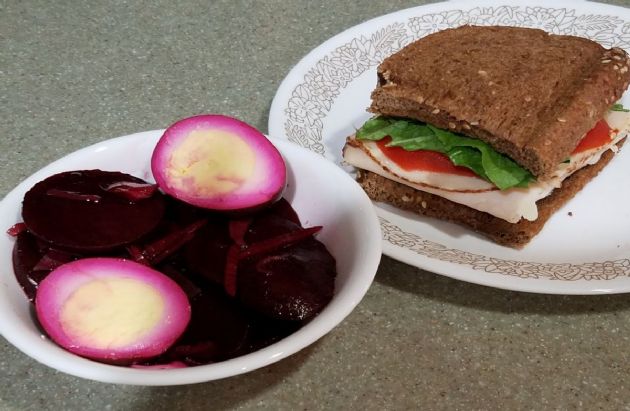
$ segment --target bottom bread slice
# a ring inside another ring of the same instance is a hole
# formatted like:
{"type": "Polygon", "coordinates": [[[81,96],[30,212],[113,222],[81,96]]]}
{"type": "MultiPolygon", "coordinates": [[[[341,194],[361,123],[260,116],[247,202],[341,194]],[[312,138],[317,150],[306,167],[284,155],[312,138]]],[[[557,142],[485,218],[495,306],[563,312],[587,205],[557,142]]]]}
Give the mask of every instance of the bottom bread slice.
{"type": "Polygon", "coordinates": [[[415,212],[422,215],[456,223],[466,226],[500,244],[516,248],[520,248],[527,244],[534,236],[538,234],[552,214],[565,204],[607,165],[614,155],[613,151],[607,151],[596,164],[585,167],[577,171],[563,182],[562,187],[553,191],[551,195],[537,202],[539,216],[534,222],[522,219],[517,223],[511,223],[491,215],[451,201],[439,196],[418,190],[365,170],[358,170],[357,180],[369,197],[375,201],[387,203],[404,210],[415,212]]]}

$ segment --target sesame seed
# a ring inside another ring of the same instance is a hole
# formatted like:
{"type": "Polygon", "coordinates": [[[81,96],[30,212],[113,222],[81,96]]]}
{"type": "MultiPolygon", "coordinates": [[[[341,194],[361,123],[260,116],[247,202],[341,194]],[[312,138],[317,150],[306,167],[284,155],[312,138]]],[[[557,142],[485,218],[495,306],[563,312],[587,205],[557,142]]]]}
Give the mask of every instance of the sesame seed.
{"type": "Polygon", "coordinates": [[[619,73],[624,73],[628,71],[628,67],[627,66],[623,66],[619,71],[621,72],[619,73]]]}
{"type": "Polygon", "coordinates": [[[441,111],[437,108],[433,110],[432,113],[433,114],[437,114],[441,111]]]}
{"type": "Polygon", "coordinates": [[[479,70],[478,73],[480,75],[485,77],[486,75],[487,77],[487,72],[483,70],[479,70]]]}
{"type": "Polygon", "coordinates": [[[494,90],[492,90],[491,94],[494,95],[496,95],[496,91],[494,90]]]}
{"type": "Polygon", "coordinates": [[[601,60],[602,65],[603,64],[607,64],[611,62],[611,60],[609,59],[603,59],[605,60],[601,60]]]}
{"type": "Polygon", "coordinates": [[[491,86],[495,84],[493,81],[489,81],[491,82],[488,82],[488,86],[491,86]]]}
{"type": "Polygon", "coordinates": [[[528,96],[527,96],[523,99],[527,102],[531,102],[532,101],[532,97],[528,96]]]}
{"type": "Polygon", "coordinates": [[[418,101],[419,104],[422,104],[424,101],[425,100],[424,97],[420,96],[419,96],[417,101],[418,101]]]}
{"type": "Polygon", "coordinates": [[[402,199],[404,202],[408,202],[412,200],[411,199],[409,196],[404,195],[403,194],[402,199]]]}
{"type": "Polygon", "coordinates": [[[557,121],[563,123],[567,122],[566,121],[566,119],[562,118],[557,118],[557,121]]]}
{"type": "Polygon", "coordinates": [[[456,127],[455,123],[449,122],[448,126],[450,127],[448,128],[455,129],[456,127]]]}
{"type": "Polygon", "coordinates": [[[470,125],[469,125],[465,123],[464,122],[463,127],[464,129],[469,130],[471,129],[470,125]]]}
{"type": "Polygon", "coordinates": [[[621,61],[623,58],[621,56],[617,55],[613,55],[612,57],[614,60],[621,61]]]}
{"type": "Polygon", "coordinates": [[[475,126],[479,125],[479,122],[478,121],[473,121],[469,123],[473,126],[475,126]]]}
{"type": "Polygon", "coordinates": [[[422,201],[421,204],[422,208],[426,208],[425,209],[427,208],[427,204],[426,201],[422,201]]]}
{"type": "Polygon", "coordinates": [[[618,71],[620,67],[617,65],[613,65],[613,69],[617,71],[617,69],[618,71]]]}
{"type": "Polygon", "coordinates": [[[547,146],[551,145],[552,144],[551,140],[545,140],[544,145],[547,146]]]}

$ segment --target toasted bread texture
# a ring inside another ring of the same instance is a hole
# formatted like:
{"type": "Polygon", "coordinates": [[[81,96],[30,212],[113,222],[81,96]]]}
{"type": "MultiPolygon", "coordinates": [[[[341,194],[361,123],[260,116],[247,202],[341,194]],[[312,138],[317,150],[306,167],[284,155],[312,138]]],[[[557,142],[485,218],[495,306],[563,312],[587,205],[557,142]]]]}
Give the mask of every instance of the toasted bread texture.
{"type": "Polygon", "coordinates": [[[522,248],[535,236],[539,233],[551,215],[566,203],[607,165],[614,155],[613,151],[607,151],[596,164],[580,169],[564,181],[561,188],[554,190],[551,195],[542,199],[537,202],[539,217],[534,221],[522,220],[517,223],[511,223],[483,212],[450,201],[441,197],[409,187],[365,170],[358,170],[358,176],[357,180],[372,200],[387,203],[399,208],[426,216],[453,222],[468,227],[502,245],[517,248],[522,248]]]}
{"type": "Polygon", "coordinates": [[[411,118],[484,140],[529,170],[537,177],[546,177],[562,162],[611,105],[619,99],[630,82],[629,59],[626,51],[616,48],[606,49],[596,42],[581,37],[552,35],[541,30],[524,28],[463,26],[458,28],[441,31],[418,40],[385,60],[378,68],[378,84],[372,95],[371,112],[385,115],[411,118]]]}

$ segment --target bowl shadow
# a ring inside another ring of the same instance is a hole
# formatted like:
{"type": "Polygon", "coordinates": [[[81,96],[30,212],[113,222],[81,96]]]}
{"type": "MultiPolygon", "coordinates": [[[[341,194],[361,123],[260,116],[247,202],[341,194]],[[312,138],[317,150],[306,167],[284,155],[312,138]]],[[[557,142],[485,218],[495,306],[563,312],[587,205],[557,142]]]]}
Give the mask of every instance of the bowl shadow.
{"type": "Polygon", "coordinates": [[[164,409],[175,410],[180,409],[184,403],[187,409],[201,409],[224,410],[238,408],[238,405],[271,390],[301,368],[314,351],[319,342],[318,341],[296,353],[278,362],[245,374],[209,382],[189,385],[160,387],[148,387],[141,397],[145,400],[140,404],[135,404],[131,409],[142,411],[152,411],[164,409]]]}
{"type": "Polygon", "coordinates": [[[380,269],[376,274],[375,282],[404,292],[411,293],[435,301],[464,307],[504,313],[541,314],[567,314],[600,313],[612,312],[630,309],[630,298],[625,294],[591,295],[562,295],[540,294],[506,290],[464,282],[416,268],[383,255],[380,269]]]}

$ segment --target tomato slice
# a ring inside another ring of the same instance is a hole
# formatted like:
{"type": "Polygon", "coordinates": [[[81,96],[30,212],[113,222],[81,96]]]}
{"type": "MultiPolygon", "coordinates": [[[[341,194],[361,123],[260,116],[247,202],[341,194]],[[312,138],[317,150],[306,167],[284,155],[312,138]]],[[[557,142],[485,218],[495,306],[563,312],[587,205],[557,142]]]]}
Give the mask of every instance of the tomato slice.
{"type": "Polygon", "coordinates": [[[595,127],[588,132],[580,142],[573,152],[570,154],[574,155],[594,148],[600,147],[611,142],[612,140],[611,129],[605,120],[600,120],[595,126],[595,127]]]}
{"type": "Polygon", "coordinates": [[[388,147],[387,144],[391,141],[391,137],[386,137],[376,142],[379,149],[392,161],[404,170],[409,171],[426,171],[453,174],[480,178],[474,172],[465,167],[459,166],[455,166],[447,156],[439,152],[424,150],[409,151],[399,147],[388,147]]]}
{"type": "MultiPolygon", "coordinates": [[[[387,144],[391,141],[391,137],[385,137],[377,142],[377,146],[389,159],[395,163],[405,171],[423,171],[452,174],[480,178],[471,170],[465,167],[459,166],[455,166],[447,156],[441,153],[427,150],[421,150],[409,151],[399,147],[388,147],[387,144]]],[[[613,140],[612,130],[605,120],[600,120],[585,136],[580,142],[571,155],[573,155],[608,144],[613,140]]]]}

